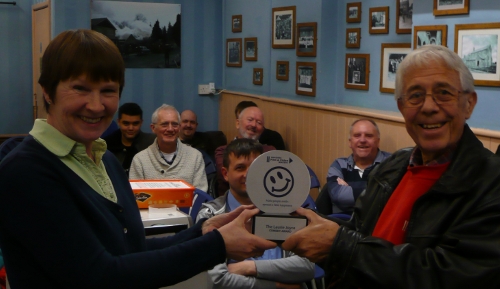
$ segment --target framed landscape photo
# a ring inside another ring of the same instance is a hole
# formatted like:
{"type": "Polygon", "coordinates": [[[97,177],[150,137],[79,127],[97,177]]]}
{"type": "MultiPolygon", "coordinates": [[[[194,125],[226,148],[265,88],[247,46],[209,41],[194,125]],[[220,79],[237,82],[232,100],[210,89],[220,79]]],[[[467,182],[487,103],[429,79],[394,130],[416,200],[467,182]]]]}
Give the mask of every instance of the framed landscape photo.
{"type": "Polygon", "coordinates": [[[311,22],[307,23],[297,23],[297,32],[298,44],[296,48],[296,56],[306,56],[315,57],[317,49],[317,22],[311,22]]]}
{"type": "Polygon", "coordinates": [[[455,37],[454,50],[462,59],[473,75],[475,85],[482,86],[500,86],[500,72],[498,68],[498,57],[500,42],[500,22],[495,23],[467,24],[455,24],[455,37]]]}
{"type": "Polygon", "coordinates": [[[345,88],[351,89],[368,90],[369,88],[369,80],[370,58],[370,54],[346,54],[345,79],[345,88]]]}
{"type": "Polygon", "coordinates": [[[253,84],[258,85],[262,85],[263,83],[263,68],[253,68],[253,84]]]}
{"type": "Polygon", "coordinates": [[[296,14],[296,6],[289,6],[287,7],[277,7],[272,9],[272,48],[284,48],[291,49],[295,48],[296,14]]]}
{"type": "Polygon", "coordinates": [[[433,0],[434,2],[433,8],[433,13],[435,16],[452,15],[469,14],[469,0],[433,0]]]}
{"type": "Polygon", "coordinates": [[[245,51],[244,56],[245,61],[257,61],[258,59],[258,42],[256,37],[251,37],[253,38],[244,38],[244,47],[245,51]]]}
{"type": "Polygon", "coordinates": [[[360,23],[361,21],[361,2],[355,2],[351,3],[347,3],[346,14],[346,22],[351,23],[360,23]]]}
{"type": "Polygon", "coordinates": [[[381,57],[380,80],[380,91],[388,93],[394,93],[395,87],[395,82],[396,72],[399,65],[406,56],[412,51],[411,47],[411,43],[383,43],[381,46],[381,57]]]}
{"type": "Polygon", "coordinates": [[[358,48],[360,47],[361,29],[362,28],[348,28],[346,31],[346,47],[349,48],[358,48]]]}
{"type": "Polygon", "coordinates": [[[413,48],[416,49],[424,45],[433,44],[447,46],[447,25],[432,25],[430,26],[414,26],[413,41],[413,48]]]}
{"type": "Polygon", "coordinates": [[[232,32],[234,33],[238,32],[242,32],[242,15],[233,15],[232,18],[232,32]]]}
{"type": "Polygon", "coordinates": [[[396,8],[396,33],[401,34],[411,34],[412,30],[412,25],[413,3],[414,0],[396,0],[397,7],[396,8]]]}
{"type": "Polygon", "coordinates": [[[240,38],[231,38],[226,40],[226,66],[233,67],[241,67],[242,65],[242,39],[240,38]]]}
{"type": "Polygon", "coordinates": [[[276,78],[277,80],[281,80],[288,81],[289,79],[289,61],[277,61],[276,66],[276,78]]]}
{"type": "Polygon", "coordinates": [[[372,34],[388,34],[389,20],[389,6],[384,6],[386,7],[378,7],[370,8],[369,11],[369,33],[372,34]]]}
{"type": "Polygon", "coordinates": [[[315,96],[316,90],[316,62],[296,62],[296,94],[303,95],[311,96],[315,96]]]}

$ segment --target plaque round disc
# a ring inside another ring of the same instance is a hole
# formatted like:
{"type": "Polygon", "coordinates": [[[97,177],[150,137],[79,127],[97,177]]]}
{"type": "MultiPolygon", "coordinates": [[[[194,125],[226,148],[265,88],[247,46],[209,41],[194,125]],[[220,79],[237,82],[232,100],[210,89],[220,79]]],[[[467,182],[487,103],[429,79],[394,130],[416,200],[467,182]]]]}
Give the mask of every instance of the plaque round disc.
{"type": "Polygon", "coordinates": [[[299,157],[289,152],[280,150],[274,150],[265,153],[256,158],[250,166],[247,173],[246,186],[248,194],[254,205],[262,211],[266,213],[288,214],[294,211],[302,205],[306,199],[310,189],[310,176],[307,167],[299,157]]]}

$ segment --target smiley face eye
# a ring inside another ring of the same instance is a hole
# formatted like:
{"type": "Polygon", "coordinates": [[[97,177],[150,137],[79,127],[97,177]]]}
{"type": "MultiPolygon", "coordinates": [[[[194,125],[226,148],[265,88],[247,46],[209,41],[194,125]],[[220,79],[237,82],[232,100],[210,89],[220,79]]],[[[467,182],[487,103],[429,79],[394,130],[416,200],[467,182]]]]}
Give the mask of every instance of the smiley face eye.
{"type": "Polygon", "coordinates": [[[276,182],[275,178],[273,177],[275,176],[271,176],[270,179],[273,184],[277,183],[276,182]]]}
{"type": "Polygon", "coordinates": [[[283,176],[281,172],[277,172],[277,176],[281,179],[283,179],[283,176]]]}

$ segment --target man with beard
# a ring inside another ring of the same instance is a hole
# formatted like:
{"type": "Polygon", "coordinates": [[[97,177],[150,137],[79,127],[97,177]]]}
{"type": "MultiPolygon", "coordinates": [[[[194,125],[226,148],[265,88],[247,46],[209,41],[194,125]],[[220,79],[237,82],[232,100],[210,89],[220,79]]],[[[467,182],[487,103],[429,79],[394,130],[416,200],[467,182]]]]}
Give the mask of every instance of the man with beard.
{"type": "Polygon", "coordinates": [[[331,200],[331,212],[328,214],[339,213],[351,215],[356,200],[366,187],[368,176],[371,171],[380,163],[390,156],[390,153],[379,150],[380,133],[378,127],[374,121],[369,119],[358,119],[352,123],[350,130],[349,143],[352,153],[349,157],[344,157],[336,159],[329,168],[327,176],[327,183],[329,199],[331,200]]]}
{"type": "MultiPolygon", "coordinates": [[[[246,138],[256,140],[258,140],[264,129],[264,117],[262,111],[257,107],[247,107],[241,111],[240,115],[236,122],[236,127],[238,130],[238,136],[235,138],[246,138]]],[[[217,191],[219,196],[222,196],[229,189],[229,185],[222,175],[221,171],[223,166],[223,156],[227,145],[225,145],[217,148],[215,152],[215,158],[217,173],[217,191]]],[[[275,150],[275,146],[263,145],[264,152],[275,150]]]]}

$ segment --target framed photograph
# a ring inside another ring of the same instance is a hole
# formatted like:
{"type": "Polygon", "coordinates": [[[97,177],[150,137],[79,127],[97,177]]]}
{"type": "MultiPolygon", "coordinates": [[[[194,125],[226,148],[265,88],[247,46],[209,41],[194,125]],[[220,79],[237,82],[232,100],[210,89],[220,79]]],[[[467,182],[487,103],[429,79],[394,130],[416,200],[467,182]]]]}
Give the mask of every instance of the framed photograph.
{"type": "Polygon", "coordinates": [[[233,15],[232,18],[232,31],[233,33],[242,32],[242,15],[233,15]]]}
{"type": "Polygon", "coordinates": [[[272,9],[272,48],[282,48],[291,49],[295,48],[295,35],[294,35],[296,27],[296,6],[289,6],[287,7],[277,7],[272,9]]]}
{"type": "Polygon", "coordinates": [[[369,90],[369,80],[370,58],[370,54],[346,54],[345,83],[345,88],[354,89],[365,90],[369,90]]]}
{"type": "Polygon", "coordinates": [[[276,66],[276,78],[277,80],[281,80],[288,81],[289,79],[289,61],[277,61],[276,66]]]}
{"type": "Polygon", "coordinates": [[[447,25],[433,25],[429,26],[414,26],[413,41],[413,48],[416,49],[423,45],[434,44],[438,45],[447,46],[447,25]]]}
{"type": "Polygon", "coordinates": [[[454,50],[462,59],[473,75],[475,85],[482,86],[500,86],[500,73],[497,67],[500,42],[500,22],[495,23],[467,24],[455,24],[455,37],[454,50]]]}
{"type": "Polygon", "coordinates": [[[241,67],[242,65],[242,39],[240,38],[231,38],[226,40],[226,66],[233,67],[241,67]]]}
{"type": "Polygon", "coordinates": [[[346,31],[346,47],[349,48],[358,48],[360,47],[361,29],[362,28],[348,28],[346,31]]]}
{"type": "Polygon", "coordinates": [[[406,56],[412,51],[411,47],[411,43],[383,43],[381,46],[381,57],[380,80],[380,91],[388,93],[394,93],[395,89],[395,82],[396,72],[399,65],[406,56]]]}
{"type": "Polygon", "coordinates": [[[307,23],[297,23],[297,32],[298,44],[296,48],[296,56],[306,56],[315,57],[317,48],[317,22],[311,22],[307,23]]]}
{"type": "Polygon", "coordinates": [[[411,34],[412,30],[412,24],[413,0],[396,0],[397,7],[396,8],[396,33],[401,34],[411,34]]]}
{"type": "Polygon", "coordinates": [[[360,23],[361,21],[361,2],[355,2],[351,3],[347,3],[346,16],[346,22],[349,23],[360,23]]]}
{"type": "Polygon", "coordinates": [[[258,85],[262,85],[263,83],[263,68],[253,68],[253,84],[258,85]]]}
{"type": "Polygon", "coordinates": [[[244,38],[244,47],[245,51],[244,56],[245,61],[257,61],[258,59],[258,42],[256,37],[252,37],[254,38],[244,38]]]}
{"type": "Polygon", "coordinates": [[[315,96],[316,88],[316,62],[296,62],[296,94],[311,96],[315,96]]]}
{"type": "Polygon", "coordinates": [[[181,4],[155,3],[115,1],[90,1],[91,29],[103,34],[116,44],[124,60],[125,68],[180,69],[182,64],[181,40],[186,36],[182,34],[181,23],[182,19],[181,4]],[[162,37],[164,33],[173,37],[162,37]],[[136,14],[138,18],[134,19],[136,14]]]}
{"type": "Polygon", "coordinates": [[[469,0],[434,0],[434,6],[433,13],[435,16],[452,15],[469,14],[469,0]]]}
{"type": "Polygon", "coordinates": [[[384,6],[386,7],[378,7],[370,8],[369,11],[369,33],[372,34],[388,34],[389,20],[389,6],[384,6]]]}

